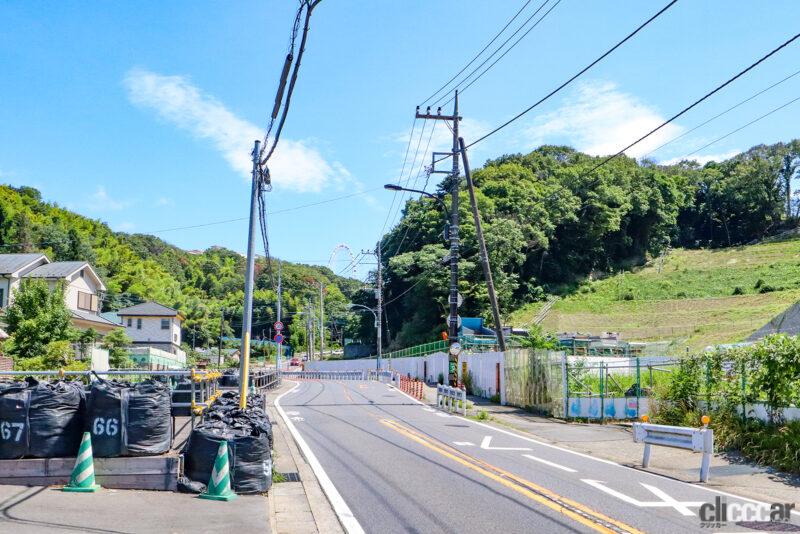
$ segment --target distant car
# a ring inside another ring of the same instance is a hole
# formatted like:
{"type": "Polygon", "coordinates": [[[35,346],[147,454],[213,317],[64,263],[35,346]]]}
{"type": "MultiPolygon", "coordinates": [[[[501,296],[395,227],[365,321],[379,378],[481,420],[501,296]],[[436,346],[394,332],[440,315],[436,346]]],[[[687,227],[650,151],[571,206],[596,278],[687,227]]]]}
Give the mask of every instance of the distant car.
{"type": "Polygon", "coordinates": [[[290,361],[290,366],[298,366],[300,365],[300,361],[297,357],[293,357],[290,361]]]}

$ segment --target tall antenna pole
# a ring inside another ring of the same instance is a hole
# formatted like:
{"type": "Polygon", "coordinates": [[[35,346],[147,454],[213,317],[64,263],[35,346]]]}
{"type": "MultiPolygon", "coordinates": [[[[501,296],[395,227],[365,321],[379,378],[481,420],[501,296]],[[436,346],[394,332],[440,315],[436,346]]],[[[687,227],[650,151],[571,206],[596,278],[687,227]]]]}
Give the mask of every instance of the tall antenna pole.
{"type": "Polygon", "coordinates": [[[255,140],[252,156],[253,165],[250,209],[245,282],[245,296],[242,323],[242,340],[240,354],[240,409],[247,408],[247,400],[249,369],[250,345],[253,296],[255,257],[255,237],[257,230],[257,199],[259,192],[259,185],[260,175],[259,171],[260,147],[260,140],[255,140]]]}

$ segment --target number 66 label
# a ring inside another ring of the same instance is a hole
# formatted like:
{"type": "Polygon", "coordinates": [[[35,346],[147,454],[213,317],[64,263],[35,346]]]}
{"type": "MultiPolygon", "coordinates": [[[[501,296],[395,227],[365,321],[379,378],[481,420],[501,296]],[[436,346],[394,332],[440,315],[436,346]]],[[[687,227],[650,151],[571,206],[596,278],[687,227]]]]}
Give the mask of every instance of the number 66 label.
{"type": "Polygon", "coordinates": [[[98,417],[94,419],[92,426],[92,434],[99,436],[105,435],[110,436],[115,436],[119,431],[119,420],[116,418],[108,418],[98,417]]]}
{"type": "Polygon", "coordinates": [[[19,442],[21,439],[24,428],[24,423],[18,422],[0,421],[0,440],[19,442]]]}

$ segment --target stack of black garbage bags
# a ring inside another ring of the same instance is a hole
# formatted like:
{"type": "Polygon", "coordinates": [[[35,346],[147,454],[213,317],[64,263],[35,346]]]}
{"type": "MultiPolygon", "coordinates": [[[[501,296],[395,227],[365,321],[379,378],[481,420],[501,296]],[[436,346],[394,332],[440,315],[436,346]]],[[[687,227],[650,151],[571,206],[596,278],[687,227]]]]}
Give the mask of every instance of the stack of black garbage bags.
{"type": "Polygon", "coordinates": [[[98,379],[87,388],[79,381],[38,381],[30,377],[23,381],[0,383],[0,459],[68,457],[76,456],[84,430],[91,433],[94,457],[105,457],[156,455],[168,452],[171,448],[172,430],[170,389],[166,384],[149,379],[135,384],[98,379]]]}
{"type": "Polygon", "coordinates": [[[220,442],[224,439],[227,443],[232,487],[235,492],[244,494],[267,492],[272,484],[272,457],[271,453],[273,440],[272,426],[265,409],[265,400],[262,395],[254,394],[248,395],[246,410],[239,409],[239,393],[230,391],[223,393],[205,414],[203,422],[194,428],[186,445],[183,450],[185,463],[185,475],[188,480],[181,485],[181,489],[188,491],[202,491],[203,487],[209,481],[220,442]]]}

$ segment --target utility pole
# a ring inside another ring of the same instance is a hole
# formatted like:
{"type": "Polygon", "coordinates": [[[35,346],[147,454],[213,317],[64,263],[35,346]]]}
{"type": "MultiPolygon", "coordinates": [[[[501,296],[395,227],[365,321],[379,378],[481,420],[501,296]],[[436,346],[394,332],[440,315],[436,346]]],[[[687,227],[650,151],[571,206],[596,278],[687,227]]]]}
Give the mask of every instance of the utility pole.
{"type": "Polygon", "coordinates": [[[314,331],[312,327],[312,322],[311,307],[309,302],[307,299],[305,308],[306,310],[306,326],[307,354],[309,361],[313,358],[314,347],[313,340],[314,331]]]}
{"type": "Polygon", "coordinates": [[[377,307],[377,370],[381,372],[382,366],[382,319],[383,297],[383,281],[382,277],[381,248],[381,241],[380,238],[376,246],[377,268],[377,287],[376,291],[377,307]]]}
{"type": "MultiPolygon", "coordinates": [[[[278,277],[277,300],[277,321],[282,322],[282,272],[280,259],[278,262],[278,277]]],[[[281,342],[277,345],[278,351],[276,358],[276,367],[279,373],[280,372],[282,363],[283,349],[282,347],[283,343],[281,342]]]]}
{"type": "Polygon", "coordinates": [[[253,163],[249,221],[245,284],[245,295],[242,323],[242,340],[240,354],[240,372],[239,376],[240,388],[240,408],[244,409],[247,405],[247,399],[249,372],[250,340],[251,330],[255,259],[255,238],[257,230],[257,199],[259,192],[259,186],[260,174],[259,170],[260,150],[260,140],[255,140],[252,156],[253,163]]]}
{"type": "Polygon", "coordinates": [[[320,360],[324,359],[324,294],[322,281],[318,281],[320,291],[319,295],[320,309],[319,325],[320,339],[320,360]]]}
{"type": "Polygon", "coordinates": [[[449,232],[450,250],[449,254],[450,278],[448,337],[450,348],[448,352],[449,361],[448,380],[451,386],[457,386],[457,366],[460,349],[458,342],[459,320],[458,311],[460,296],[458,291],[459,229],[459,191],[460,187],[458,154],[459,150],[459,123],[461,119],[458,108],[458,93],[456,89],[454,100],[454,110],[452,116],[441,115],[441,113],[431,114],[428,107],[426,114],[420,114],[418,109],[415,117],[424,119],[452,121],[453,143],[451,155],[452,161],[450,192],[452,197],[451,206],[451,221],[449,232]]]}
{"type": "Polygon", "coordinates": [[[376,342],[377,356],[376,367],[379,372],[382,368],[382,329],[383,299],[383,287],[382,264],[381,260],[382,256],[382,245],[379,239],[375,251],[366,250],[362,250],[362,254],[367,255],[375,255],[377,262],[377,276],[375,294],[377,305],[375,311],[376,342]]]}
{"type": "Polygon", "coordinates": [[[503,332],[498,303],[496,296],[488,254],[482,229],[480,217],[475,196],[474,185],[472,179],[467,155],[463,138],[459,138],[459,146],[464,166],[464,170],[469,194],[476,234],[479,244],[482,268],[487,286],[499,346],[501,351],[506,351],[506,346],[503,332]]]}

